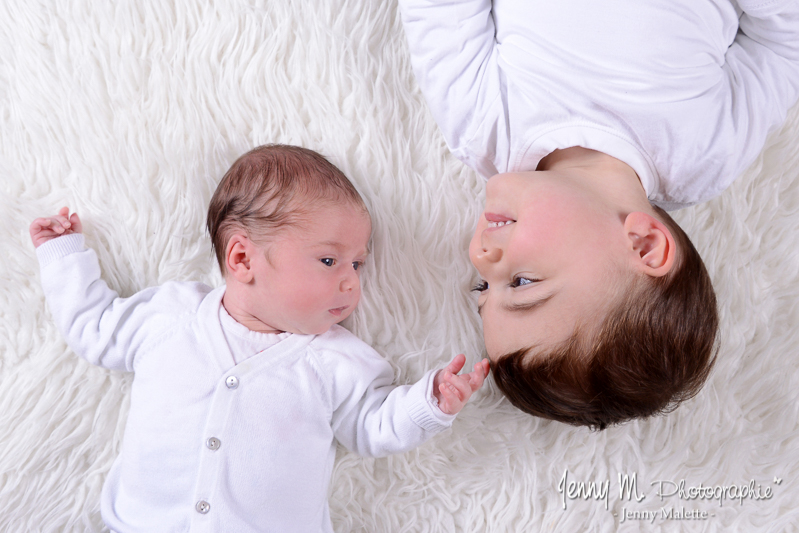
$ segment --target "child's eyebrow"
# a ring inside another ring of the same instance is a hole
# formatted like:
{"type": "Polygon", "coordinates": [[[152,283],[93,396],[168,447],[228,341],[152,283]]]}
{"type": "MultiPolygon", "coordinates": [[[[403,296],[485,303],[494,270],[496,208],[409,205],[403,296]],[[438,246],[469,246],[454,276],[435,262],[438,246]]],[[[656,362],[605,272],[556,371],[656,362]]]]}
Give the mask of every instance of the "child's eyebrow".
{"type": "Polygon", "coordinates": [[[337,241],[321,241],[323,242],[318,242],[314,245],[317,247],[329,247],[342,248],[343,244],[337,241]]]}
{"type": "MultiPolygon", "coordinates": [[[[314,245],[315,248],[331,247],[341,250],[339,249],[345,248],[343,244],[337,241],[322,241],[324,242],[319,242],[314,245]]],[[[364,251],[363,255],[370,255],[371,251],[368,247],[364,251]]]]}
{"type": "MultiPolygon", "coordinates": [[[[515,313],[521,313],[528,312],[539,307],[540,307],[553,298],[558,293],[556,291],[549,294],[531,301],[522,303],[502,304],[501,308],[507,311],[515,313]]],[[[478,305],[478,313],[482,318],[482,311],[483,305],[478,305]]]]}

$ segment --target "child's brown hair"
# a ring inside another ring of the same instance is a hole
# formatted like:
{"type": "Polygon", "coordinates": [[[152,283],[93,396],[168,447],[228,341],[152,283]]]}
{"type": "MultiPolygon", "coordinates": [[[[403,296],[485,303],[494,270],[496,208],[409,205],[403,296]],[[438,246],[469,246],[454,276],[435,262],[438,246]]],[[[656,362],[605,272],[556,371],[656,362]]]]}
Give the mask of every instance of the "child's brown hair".
{"type": "Polygon", "coordinates": [[[685,400],[697,394],[712,369],[717,351],[715,342],[719,321],[715,295],[710,278],[698,253],[685,233],[665,211],[655,207],[656,212],[675,238],[679,252],[677,263],[669,274],[660,278],[636,277],[625,295],[609,312],[593,335],[585,335],[586,330],[578,326],[570,339],[547,352],[533,347],[500,356],[491,367],[495,382],[512,404],[530,414],[567,423],[601,430],[611,425],[672,410],[685,400]]]}
{"type": "Polygon", "coordinates": [[[234,231],[243,229],[253,238],[266,238],[287,227],[301,225],[304,218],[312,216],[312,210],[322,202],[333,203],[348,202],[368,213],[365,203],[353,185],[339,169],[317,152],[301,147],[277,144],[271,144],[257,147],[238,158],[221,180],[209,204],[207,219],[207,227],[220,269],[225,273],[225,254],[228,241],[234,231]]]}

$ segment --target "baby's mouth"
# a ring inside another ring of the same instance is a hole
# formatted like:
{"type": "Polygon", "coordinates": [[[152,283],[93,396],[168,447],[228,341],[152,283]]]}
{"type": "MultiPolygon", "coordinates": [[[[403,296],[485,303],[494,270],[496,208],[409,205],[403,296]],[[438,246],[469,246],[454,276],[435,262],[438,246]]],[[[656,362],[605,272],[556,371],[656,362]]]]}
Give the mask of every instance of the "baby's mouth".
{"type": "Polygon", "coordinates": [[[350,306],[344,306],[338,308],[330,309],[329,312],[335,316],[341,316],[341,314],[350,306]]]}

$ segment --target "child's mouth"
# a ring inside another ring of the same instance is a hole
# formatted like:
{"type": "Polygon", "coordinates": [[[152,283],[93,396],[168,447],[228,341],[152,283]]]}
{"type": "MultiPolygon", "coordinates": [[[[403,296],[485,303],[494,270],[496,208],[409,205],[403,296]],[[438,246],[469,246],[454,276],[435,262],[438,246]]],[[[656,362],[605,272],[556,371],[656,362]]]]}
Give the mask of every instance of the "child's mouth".
{"type": "Polygon", "coordinates": [[[329,312],[335,316],[341,316],[341,314],[350,306],[344,306],[342,307],[337,308],[333,309],[330,309],[329,312]]]}
{"type": "Polygon", "coordinates": [[[507,225],[511,224],[515,221],[505,221],[501,222],[488,222],[488,227],[491,228],[501,227],[507,225]]]}
{"type": "Polygon", "coordinates": [[[493,228],[502,227],[511,224],[515,222],[515,220],[507,216],[494,213],[483,213],[488,223],[488,228],[493,228]]]}

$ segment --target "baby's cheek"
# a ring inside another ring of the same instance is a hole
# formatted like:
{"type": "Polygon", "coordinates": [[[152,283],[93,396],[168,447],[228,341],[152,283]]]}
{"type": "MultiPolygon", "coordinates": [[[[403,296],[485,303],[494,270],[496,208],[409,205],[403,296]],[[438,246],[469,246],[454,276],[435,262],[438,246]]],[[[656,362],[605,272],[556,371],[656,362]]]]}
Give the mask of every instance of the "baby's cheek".
{"type": "Polygon", "coordinates": [[[353,299],[351,304],[350,309],[347,310],[349,315],[352,311],[356,308],[359,303],[361,295],[361,289],[359,285],[354,291],[353,299]]]}
{"type": "Polygon", "coordinates": [[[306,294],[297,294],[293,296],[292,303],[293,307],[299,312],[304,315],[309,316],[314,314],[320,310],[319,308],[323,306],[318,294],[312,293],[306,294]]]}

